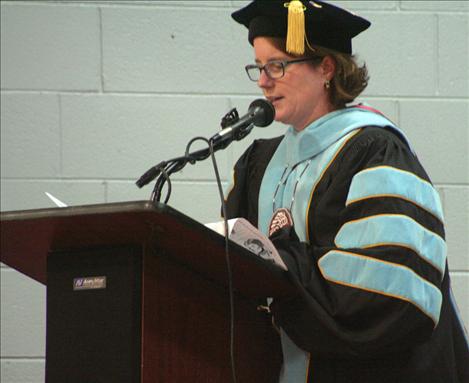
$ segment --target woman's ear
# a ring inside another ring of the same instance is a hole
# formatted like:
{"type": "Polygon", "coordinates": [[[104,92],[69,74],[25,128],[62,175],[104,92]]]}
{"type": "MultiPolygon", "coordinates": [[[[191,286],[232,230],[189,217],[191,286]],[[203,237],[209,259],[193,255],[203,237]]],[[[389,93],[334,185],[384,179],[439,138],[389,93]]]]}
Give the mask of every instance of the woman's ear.
{"type": "Polygon", "coordinates": [[[328,55],[327,54],[322,61],[321,66],[323,74],[326,80],[327,80],[331,81],[334,76],[336,68],[336,64],[335,60],[332,56],[328,55]]]}

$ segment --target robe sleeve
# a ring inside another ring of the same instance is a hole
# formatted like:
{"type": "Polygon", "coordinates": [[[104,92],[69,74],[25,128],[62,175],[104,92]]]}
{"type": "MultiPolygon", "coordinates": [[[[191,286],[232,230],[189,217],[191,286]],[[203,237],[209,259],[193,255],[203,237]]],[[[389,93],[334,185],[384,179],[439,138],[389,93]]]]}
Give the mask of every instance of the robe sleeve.
{"type": "Polygon", "coordinates": [[[448,278],[442,209],[438,195],[419,162],[407,145],[396,135],[383,129],[366,128],[344,151],[326,173],[312,196],[309,214],[309,243],[299,241],[293,229],[283,229],[272,236],[272,240],[289,269],[290,278],[298,288],[298,295],[290,299],[275,299],[272,305],[275,320],[298,346],[313,354],[328,357],[371,357],[407,349],[430,338],[439,321],[442,303],[442,286],[444,278],[448,278]]]}

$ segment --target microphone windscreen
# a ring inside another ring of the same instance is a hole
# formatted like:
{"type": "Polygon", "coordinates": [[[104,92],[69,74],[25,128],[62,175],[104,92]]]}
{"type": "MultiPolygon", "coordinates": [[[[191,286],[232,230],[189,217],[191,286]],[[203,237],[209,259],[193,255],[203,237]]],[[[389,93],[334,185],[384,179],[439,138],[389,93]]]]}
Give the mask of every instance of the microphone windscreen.
{"type": "Polygon", "coordinates": [[[249,108],[249,112],[254,113],[254,118],[252,122],[255,126],[260,127],[265,127],[271,124],[275,117],[275,109],[271,102],[265,99],[256,99],[250,104],[249,108]]]}

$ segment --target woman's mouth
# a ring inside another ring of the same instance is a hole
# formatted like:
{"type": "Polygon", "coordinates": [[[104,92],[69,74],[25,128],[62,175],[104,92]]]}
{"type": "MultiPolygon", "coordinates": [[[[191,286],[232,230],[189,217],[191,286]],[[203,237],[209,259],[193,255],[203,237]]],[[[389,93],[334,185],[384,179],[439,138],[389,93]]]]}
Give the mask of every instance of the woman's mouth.
{"type": "Polygon", "coordinates": [[[267,97],[268,100],[274,105],[279,101],[284,98],[282,97],[267,97]]]}

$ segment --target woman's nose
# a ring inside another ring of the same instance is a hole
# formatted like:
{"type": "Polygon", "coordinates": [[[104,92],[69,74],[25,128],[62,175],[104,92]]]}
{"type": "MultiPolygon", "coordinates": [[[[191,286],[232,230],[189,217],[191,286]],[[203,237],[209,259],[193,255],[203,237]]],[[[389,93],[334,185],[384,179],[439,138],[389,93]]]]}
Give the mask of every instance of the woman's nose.
{"type": "Polygon", "coordinates": [[[265,70],[262,70],[260,73],[259,79],[257,82],[257,83],[260,88],[264,88],[271,87],[273,83],[273,80],[266,74],[265,70]]]}

